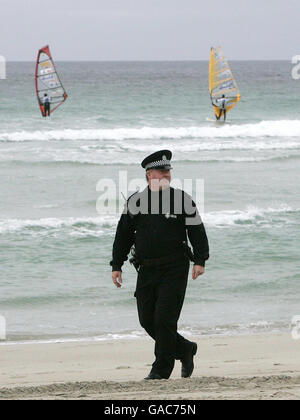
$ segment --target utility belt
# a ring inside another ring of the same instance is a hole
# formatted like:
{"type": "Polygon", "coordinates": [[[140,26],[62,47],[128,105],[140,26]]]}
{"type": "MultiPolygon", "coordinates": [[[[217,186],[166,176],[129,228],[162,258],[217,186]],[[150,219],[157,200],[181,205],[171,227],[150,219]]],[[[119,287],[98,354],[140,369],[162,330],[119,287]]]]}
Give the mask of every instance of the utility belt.
{"type": "Polygon", "coordinates": [[[150,267],[157,267],[174,262],[178,261],[179,260],[184,260],[185,256],[184,253],[180,252],[181,253],[173,254],[168,256],[152,259],[145,259],[141,260],[141,266],[150,267]]]}
{"type": "Polygon", "coordinates": [[[151,259],[140,259],[136,252],[135,247],[132,247],[131,252],[132,256],[129,261],[135,268],[138,273],[140,266],[151,267],[157,267],[172,263],[187,258],[194,263],[194,257],[193,253],[191,249],[186,242],[182,242],[182,251],[178,252],[178,253],[163,257],[151,259]]]}

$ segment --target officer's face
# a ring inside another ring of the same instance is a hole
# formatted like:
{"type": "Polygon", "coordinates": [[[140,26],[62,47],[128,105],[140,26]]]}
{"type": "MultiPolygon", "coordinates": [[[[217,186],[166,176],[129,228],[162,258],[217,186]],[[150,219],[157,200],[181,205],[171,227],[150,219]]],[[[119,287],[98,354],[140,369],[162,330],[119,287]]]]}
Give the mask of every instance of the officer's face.
{"type": "Polygon", "coordinates": [[[152,169],[147,172],[148,183],[149,183],[151,190],[161,190],[169,187],[171,180],[171,174],[170,170],[164,170],[152,169]]]}

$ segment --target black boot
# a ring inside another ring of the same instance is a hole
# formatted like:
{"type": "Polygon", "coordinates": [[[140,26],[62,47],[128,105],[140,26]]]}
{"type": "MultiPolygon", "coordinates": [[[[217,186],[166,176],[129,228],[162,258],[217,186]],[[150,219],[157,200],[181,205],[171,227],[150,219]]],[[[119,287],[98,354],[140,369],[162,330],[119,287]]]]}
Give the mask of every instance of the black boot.
{"type": "Polygon", "coordinates": [[[193,342],[185,356],[181,360],[182,366],[181,373],[181,377],[183,378],[187,378],[191,377],[192,374],[194,369],[194,361],[193,359],[197,352],[197,343],[193,342]]]}
{"type": "Polygon", "coordinates": [[[148,380],[158,380],[165,379],[158,374],[153,372],[150,372],[148,376],[145,378],[143,379],[148,380]]]}

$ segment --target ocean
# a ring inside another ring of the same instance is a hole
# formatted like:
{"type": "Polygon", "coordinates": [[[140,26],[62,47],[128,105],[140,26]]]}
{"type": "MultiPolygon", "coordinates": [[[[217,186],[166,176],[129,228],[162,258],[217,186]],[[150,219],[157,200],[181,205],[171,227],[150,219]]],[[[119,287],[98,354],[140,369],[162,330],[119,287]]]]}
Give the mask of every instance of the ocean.
{"type": "MultiPolygon", "coordinates": [[[[97,183],[106,178],[116,183],[126,174],[128,181],[145,178],[140,163],[145,156],[164,147],[173,151],[173,177],[179,179],[202,179],[204,183],[203,217],[210,244],[211,255],[205,276],[193,281],[190,276],[185,302],[178,329],[187,336],[288,331],[293,317],[300,314],[300,264],[299,260],[300,194],[299,180],[300,148],[300,82],[292,79],[290,62],[233,62],[231,66],[241,91],[242,101],[228,115],[228,124],[219,124],[206,120],[213,117],[208,89],[208,62],[57,62],[57,69],[70,98],[47,121],[41,117],[34,91],[34,63],[7,63],[7,80],[0,80],[0,315],[6,319],[6,345],[13,342],[123,339],[146,337],[138,321],[134,295],[136,272],[127,262],[124,267],[124,286],[118,291],[112,283],[109,263],[116,226],[119,218],[119,213],[99,214],[96,207],[100,194],[97,183]]],[[[118,197],[115,204],[121,209],[123,199],[118,197]]]]}

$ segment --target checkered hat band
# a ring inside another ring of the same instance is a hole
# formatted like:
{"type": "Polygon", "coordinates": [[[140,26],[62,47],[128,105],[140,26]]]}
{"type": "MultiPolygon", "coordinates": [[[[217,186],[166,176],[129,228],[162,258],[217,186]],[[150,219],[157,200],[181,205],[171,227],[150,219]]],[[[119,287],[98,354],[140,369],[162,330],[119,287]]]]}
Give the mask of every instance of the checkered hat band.
{"type": "Polygon", "coordinates": [[[164,159],[166,160],[161,160],[150,163],[145,166],[145,168],[146,170],[151,168],[151,169],[156,167],[165,166],[171,166],[171,164],[170,160],[168,160],[164,159]]]}

